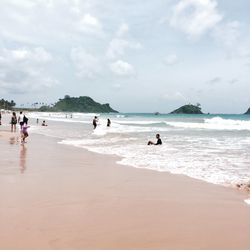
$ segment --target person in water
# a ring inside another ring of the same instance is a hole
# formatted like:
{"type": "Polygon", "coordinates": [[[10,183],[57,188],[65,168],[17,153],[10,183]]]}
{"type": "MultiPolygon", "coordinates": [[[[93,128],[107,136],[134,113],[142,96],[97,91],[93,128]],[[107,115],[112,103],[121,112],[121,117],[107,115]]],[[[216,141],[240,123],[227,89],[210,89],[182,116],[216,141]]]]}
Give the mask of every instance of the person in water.
{"type": "Polygon", "coordinates": [[[107,127],[110,127],[111,125],[111,121],[108,117],[107,122],[107,127]]]}
{"type": "Polygon", "coordinates": [[[45,123],[45,119],[42,123],[42,126],[49,126],[45,123]]]}
{"type": "Polygon", "coordinates": [[[161,142],[160,134],[156,134],[156,136],[157,142],[155,143],[151,141],[148,142],[148,145],[162,145],[162,140],[161,142]]]}
{"type": "Polygon", "coordinates": [[[98,119],[96,115],[93,120],[93,124],[94,130],[97,126],[98,119]]]}

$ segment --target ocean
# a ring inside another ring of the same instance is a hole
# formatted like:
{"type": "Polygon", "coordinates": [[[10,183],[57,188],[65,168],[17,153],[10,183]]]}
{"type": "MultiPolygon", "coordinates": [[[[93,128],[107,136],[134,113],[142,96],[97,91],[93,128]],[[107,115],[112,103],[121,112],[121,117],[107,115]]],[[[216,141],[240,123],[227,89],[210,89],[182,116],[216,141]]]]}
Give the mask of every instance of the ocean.
{"type": "Polygon", "coordinates": [[[245,183],[250,181],[250,116],[246,115],[181,115],[161,114],[157,115],[142,113],[96,114],[70,113],[34,113],[28,114],[31,124],[30,133],[37,133],[58,138],[59,143],[69,145],[73,147],[80,147],[96,153],[114,155],[120,156],[119,164],[139,168],[184,175],[211,183],[216,184],[230,186],[238,184],[245,183]],[[147,143],[150,140],[156,141],[155,134],[160,133],[163,144],[160,146],[148,146],[147,143]],[[93,130],[92,119],[97,114],[99,121],[96,130],[93,130]],[[42,128],[41,123],[44,119],[49,126],[42,128]],[[111,121],[111,127],[106,127],[108,117],[111,121]],[[37,117],[39,120],[39,125],[35,125],[37,117]]]}

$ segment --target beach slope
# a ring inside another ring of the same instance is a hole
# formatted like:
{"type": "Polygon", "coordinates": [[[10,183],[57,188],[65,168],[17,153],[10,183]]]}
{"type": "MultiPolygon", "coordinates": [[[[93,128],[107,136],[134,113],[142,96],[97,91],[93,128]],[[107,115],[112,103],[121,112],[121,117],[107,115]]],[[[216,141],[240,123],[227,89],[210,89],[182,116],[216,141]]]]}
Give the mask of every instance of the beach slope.
{"type": "Polygon", "coordinates": [[[243,201],[248,195],[235,190],[209,184],[183,176],[174,175],[129,167],[115,164],[117,158],[90,153],[82,149],[58,144],[55,139],[37,135],[31,135],[28,139],[28,144],[22,145],[16,142],[16,138],[6,132],[0,139],[1,156],[0,161],[0,235],[1,249],[7,250],[12,249],[97,249],[118,250],[129,249],[210,250],[231,249],[248,250],[250,246],[250,207],[243,201]]]}

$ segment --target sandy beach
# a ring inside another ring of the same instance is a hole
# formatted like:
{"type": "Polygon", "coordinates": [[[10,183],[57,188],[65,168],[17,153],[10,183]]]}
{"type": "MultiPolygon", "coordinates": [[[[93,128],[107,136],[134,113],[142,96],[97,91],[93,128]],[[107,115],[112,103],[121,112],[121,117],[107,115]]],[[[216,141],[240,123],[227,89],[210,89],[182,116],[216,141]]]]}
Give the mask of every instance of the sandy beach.
{"type": "Polygon", "coordinates": [[[20,145],[10,133],[0,131],[0,148],[1,152],[0,167],[0,194],[1,198],[0,213],[0,235],[1,249],[7,250],[48,249],[105,249],[109,250],[134,249],[194,250],[231,249],[248,250],[250,246],[250,207],[243,200],[247,198],[247,193],[195,180],[184,176],[139,169],[115,164],[118,158],[91,153],[82,149],[58,144],[56,139],[34,134],[28,138],[28,143],[20,145]]]}

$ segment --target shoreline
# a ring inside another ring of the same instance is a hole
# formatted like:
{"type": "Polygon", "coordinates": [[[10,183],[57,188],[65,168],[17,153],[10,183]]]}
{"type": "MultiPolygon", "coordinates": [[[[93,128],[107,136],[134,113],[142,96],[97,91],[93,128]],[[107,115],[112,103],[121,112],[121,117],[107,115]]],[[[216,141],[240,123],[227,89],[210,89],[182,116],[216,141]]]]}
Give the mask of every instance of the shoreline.
{"type": "Polygon", "coordinates": [[[250,210],[248,205],[243,202],[245,195],[239,191],[207,183],[184,176],[122,166],[114,163],[119,157],[98,154],[79,148],[58,144],[57,139],[33,134],[28,139],[28,143],[22,146],[9,144],[8,140],[0,140],[0,148],[5,155],[0,160],[1,164],[0,181],[0,193],[2,202],[0,208],[0,238],[3,249],[108,249],[174,249],[178,250],[209,249],[235,249],[248,250],[250,243],[250,210]]]}
{"type": "MultiPolygon", "coordinates": [[[[156,172],[160,173],[164,173],[176,176],[182,176],[185,178],[189,178],[192,180],[206,183],[210,185],[215,185],[215,186],[227,188],[238,191],[240,193],[249,197],[244,200],[246,200],[250,199],[250,181],[245,183],[229,184],[220,184],[209,182],[208,181],[192,177],[184,174],[180,174],[172,173],[168,171],[161,171],[154,169],[143,167],[139,167],[127,164],[118,163],[124,158],[120,156],[115,154],[108,154],[92,151],[86,148],[79,146],[72,145],[66,144],[61,142],[61,138],[53,137],[35,133],[33,134],[44,137],[43,136],[49,139],[50,138],[56,141],[57,145],[60,145],[68,147],[76,148],[92,154],[101,156],[115,158],[114,163],[119,166],[124,167],[134,168],[136,169],[156,172]]],[[[18,140],[20,139],[20,132],[18,128],[16,132],[11,132],[7,130],[1,130],[0,132],[0,138],[1,140],[1,135],[3,131],[3,134],[2,139],[10,138],[10,136],[15,137],[17,141],[18,140]]],[[[15,143],[12,139],[12,142],[9,143],[15,143]]]]}

